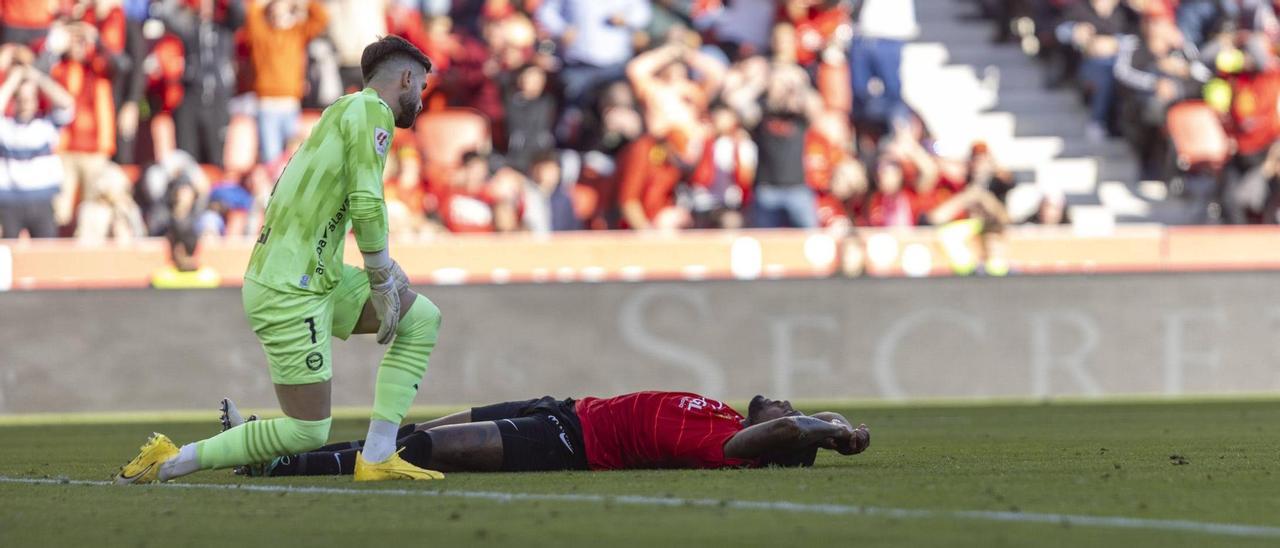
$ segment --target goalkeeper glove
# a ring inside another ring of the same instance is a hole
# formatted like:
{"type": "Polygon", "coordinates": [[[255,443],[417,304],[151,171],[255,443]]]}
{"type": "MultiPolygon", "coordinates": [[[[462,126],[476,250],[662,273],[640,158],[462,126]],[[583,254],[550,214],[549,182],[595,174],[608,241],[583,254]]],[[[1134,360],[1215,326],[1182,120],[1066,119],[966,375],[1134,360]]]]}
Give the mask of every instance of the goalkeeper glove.
{"type": "Polygon", "coordinates": [[[377,343],[388,344],[394,338],[400,317],[400,280],[397,274],[404,276],[399,267],[385,249],[379,252],[363,254],[366,272],[368,276],[371,290],[370,299],[380,323],[377,333],[377,343]]]}

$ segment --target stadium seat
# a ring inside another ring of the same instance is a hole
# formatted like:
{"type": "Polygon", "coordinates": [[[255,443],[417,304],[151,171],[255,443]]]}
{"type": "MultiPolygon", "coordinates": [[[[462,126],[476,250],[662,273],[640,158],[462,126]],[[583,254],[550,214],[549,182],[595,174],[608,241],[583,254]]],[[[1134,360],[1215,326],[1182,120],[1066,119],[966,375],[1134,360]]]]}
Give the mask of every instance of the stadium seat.
{"type": "Polygon", "coordinates": [[[599,194],[596,189],[584,184],[573,185],[571,197],[574,209],[575,215],[579,220],[586,221],[595,216],[598,209],[599,201],[599,194]]]}
{"type": "Polygon", "coordinates": [[[156,113],[151,120],[151,129],[153,137],[153,148],[156,160],[167,158],[169,154],[176,149],[176,130],[174,121],[171,115],[167,113],[156,113]]]}
{"type": "Polygon", "coordinates": [[[227,171],[233,173],[246,173],[256,162],[258,149],[256,120],[252,116],[244,115],[233,115],[228,126],[224,154],[224,165],[227,171]]]}
{"type": "Polygon", "coordinates": [[[420,116],[415,129],[416,142],[424,160],[424,173],[429,184],[434,185],[446,184],[454,169],[460,164],[463,154],[469,151],[489,152],[492,147],[489,131],[489,122],[483,115],[473,109],[452,108],[441,111],[424,113],[420,116]]]}
{"type": "Polygon", "coordinates": [[[216,186],[220,182],[224,181],[224,172],[217,166],[210,164],[201,164],[200,167],[210,185],[216,186]]]}
{"type": "Polygon", "coordinates": [[[1216,112],[1203,101],[1184,101],[1171,107],[1167,113],[1166,124],[1176,155],[1178,167],[1184,171],[1199,167],[1219,168],[1226,162],[1231,153],[1228,137],[1216,112]]]}

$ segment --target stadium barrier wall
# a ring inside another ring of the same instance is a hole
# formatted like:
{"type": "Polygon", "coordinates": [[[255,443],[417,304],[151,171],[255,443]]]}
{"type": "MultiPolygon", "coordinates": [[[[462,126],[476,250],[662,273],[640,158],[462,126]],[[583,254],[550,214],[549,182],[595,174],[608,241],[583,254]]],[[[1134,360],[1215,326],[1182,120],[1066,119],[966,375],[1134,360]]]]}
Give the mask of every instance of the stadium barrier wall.
{"type": "MultiPolygon", "coordinates": [[[[759,392],[785,398],[962,398],[1255,393],[1280,390],[1280,272],[1143,275],[1051,276],[1001,278],[853,279],[569,284],[532,284],[419,287],[445,312],[441,338],[417,404],[470,404],[541,396],[606,395],[644,389],[692,390],[724,398],[747,398],[759,392]]],[[[250,406],[275,407],[262,352],[244,319],[238,289],[171,291],[136,290],[16,292],[0,295],[0,413],[210,409],[227,394],[250,406]]],[[[366,335],[334,343],[335,405],[369,405],[380,348],[366,335]]]]}
{"type": "MultiPolygon", "coordinates": [[[[797,230],[689,231],[674,234],[616,231],[589,231],[542,236],[525,234],[457,235],[395,241],[392,247],[396,258],[415,282],[441,284],[529,282],[811,278],[827,277],[836,272],[864,271],[871,276],[900,276],[907,272],[934,276],[951,275],[956,254],[973,256],[952,244],[944,244],[935,228],[859,229],[854,237],[838,239],[826,233],[797,230]]],[[[1158,272],[1192,270],[1280,270],[1280,227],[1254,226],[1216,227],[1167,227],[1151,225],[1125,225],[1103,235],[1081,234],[1069,227],[1017,226],[1008,231],[1007,258],[1015,273],[1158,272]]],[[[130,243],[82,244],[71,240],[0,242],[0,290],[79,289],[146,287],[169,262],[164,239],[141,239],[130,243]]],[[[210,239],[201,243],[199,260],[222,286],[239,287],[254,241],[210,239]]],[[[348,242],[346,261],[351,264],[361,264],[355,244],[348,242]]]]}

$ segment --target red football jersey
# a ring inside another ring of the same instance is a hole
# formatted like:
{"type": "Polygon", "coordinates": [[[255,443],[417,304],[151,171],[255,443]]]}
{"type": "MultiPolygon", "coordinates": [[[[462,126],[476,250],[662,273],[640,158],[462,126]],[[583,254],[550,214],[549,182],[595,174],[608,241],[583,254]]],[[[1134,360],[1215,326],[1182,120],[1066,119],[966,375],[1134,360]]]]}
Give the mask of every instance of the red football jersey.
{"type": "Polygon", "coordinates": [[[680,392],[640,392],[604,399],[587,397],[577,402],[576,408],[581,424],[588,464],[592,470],[651,468],[713,468],[755,466],[757,461],[725,458],[723,446],[729,439],[743,428],[744,417],[724,403],[697,394],[680,392]]]}

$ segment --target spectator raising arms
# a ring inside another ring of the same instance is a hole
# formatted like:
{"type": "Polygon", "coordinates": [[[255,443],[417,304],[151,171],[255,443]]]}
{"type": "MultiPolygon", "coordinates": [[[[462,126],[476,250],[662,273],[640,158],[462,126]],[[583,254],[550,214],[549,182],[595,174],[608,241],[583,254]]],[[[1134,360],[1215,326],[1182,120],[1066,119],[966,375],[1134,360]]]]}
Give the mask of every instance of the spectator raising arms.
{"type": "Polygon", "coordinates": [[[98,30],[90,24],[78,22],[53,29],[47,39],[45,54],[59,59],[51,70],[51,75],[74,97],[76,114],[72,121],[63,131],[62,158],[66,172],[65,199],[55,203],[55,214],[59,225],[67,225],[71,222],[73,205],[70,201],[77,191],[86,196],[99,195],[94,186],[107,166],[116,146],[116,113],[111,86],[109,59],[97,49],[98,30]]]}
{"type": "Polygon", "coordinates": [[[763,96],[760,101],[760,114],[755,120],[753,135],[760,151],[754,189],[754,226],[769,228],[789,227],[812,228],[818,225],[815,195],[808,185],[804,165],[805,146],[811,121],[821,112],[822,104],[820,97],[810,84],[806,73],[796,65],[775,63],[769,73],[763,96]]]}
{"type": "Polygon", "coordinates": [[[627,74],[639,101],[644,108],[646,126],[650,134],[684,145],[677,150],[683,162],[696,163],[708,134],[705,122],[710,99],[718,93],[725,71],[721,63],[683,41],[675,41],[637,56],[627,67],[627,74]],[[690,76],[691,69],[697,72],[698,80],[690,76]]]}
{"type": "Polygon", "coordinates": [[[245,27],[254,81],[253,89],[258,97],[258,125],[260,156],[259,161],[268,163],[276,159],[284,149],[286,142],[296,134],[304,90],[307,43],[322,33],[328,24],[328,16],[324,7],[314,0],[268,0],[264,3],[253,3],[248,9],[245,27]]]}
{"type": "MultiPolygon", "coordinates": [[[[13,113],[0,120],[0,152],[3,156],[0,172],[0,238],[16,238],[24,229],[32,238],[51,238],[57,235],[52,199],[62,191],[64,178],[62,165],[53,150],[60,140],[60,129],[70,123],[74,113],[74,100],[60,85],[30,65],[14,65],[9,68],[0,91],[0,112],[9,112],[10,104],[14,104],[13,113]],[[41,96],[51,105],[51,112],[40,116],[39,107],[41,96]]],[[[14,48],[7,45],[0,55],[11,56],[14,48]]]]}

